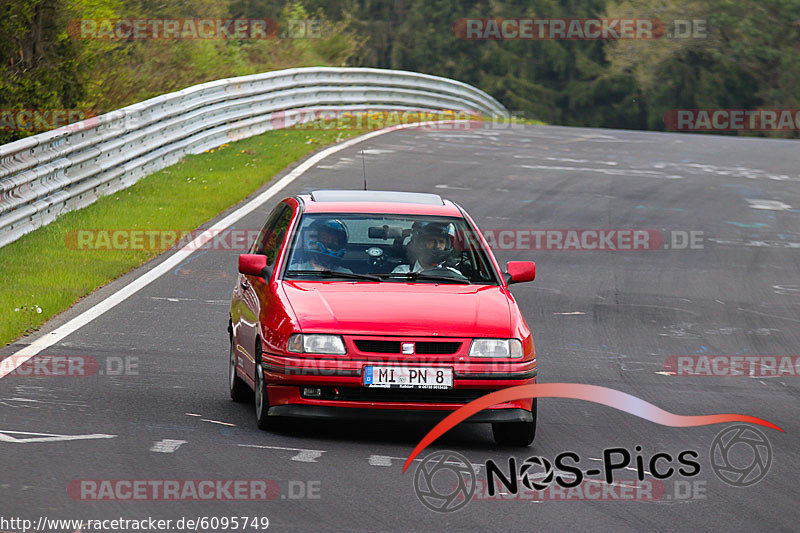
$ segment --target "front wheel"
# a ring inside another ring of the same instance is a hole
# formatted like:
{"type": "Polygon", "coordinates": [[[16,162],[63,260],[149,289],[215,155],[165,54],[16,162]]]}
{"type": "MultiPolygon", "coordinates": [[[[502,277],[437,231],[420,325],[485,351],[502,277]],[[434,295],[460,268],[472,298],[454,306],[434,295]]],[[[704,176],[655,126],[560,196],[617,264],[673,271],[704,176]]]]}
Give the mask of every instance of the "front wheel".
{"type": "Polygon", "coordinates": [[[528,446],[533,442],[535,438],[537,417],[537,403],[534,397],[532,407],[533,420],[529,422],[492,423],[492,428],[493,436],[497,444],[507,446],[517,446],[521,447],[528,446]]]}
{"type": "MultiPolygon", "coordinates": [[[[257,426],[260,430],[274,429],[278,424],[274,416],[270,418],[268,414],[269,408],[269,404],[267,386],[264,377],[263,369],[261,361],[261,353],[260,346],[258,346],[256,356],[255,387],[255,406],[257,426]]],[[[257,341],[259,345],[261,341],[257,341]]]]}
{"type": "Polygon", "coordinates": [[[229,356],[229,381],[230,395],[233,401],[241,403],[247,401],[250,397],[250,390],[246,383],[238,376],[236,371],[237,363],[236,350],[233,338],[231,338],[229,356]]]}

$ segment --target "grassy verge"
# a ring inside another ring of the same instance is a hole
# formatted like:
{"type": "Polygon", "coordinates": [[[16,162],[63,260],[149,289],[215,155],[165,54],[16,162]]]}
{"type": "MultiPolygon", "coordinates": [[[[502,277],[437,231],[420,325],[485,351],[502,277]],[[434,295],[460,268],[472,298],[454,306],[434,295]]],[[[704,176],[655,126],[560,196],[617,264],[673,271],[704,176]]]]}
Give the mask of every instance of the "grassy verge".
{"type": "Polygon", "coordinates": [[[516,124],[533,125],[549,125],[545,122],[537,119],[529,119],[511,118],[511,122],[516,124]]]}
{"type": "Polygon", "coordinates": [[[144,178],[132,187],[101,199],[86,208],[65,214],[57,220],[0,249],[0,270],[2,277],[0,288],[0,345],[5,345],[37,329],[48,320],[95,290],[158,255],[161,250],[80,250],[68,245],[68,236],[82,229],[128,229],[189,230],[197,227],[248,196],[288,165],[322,146],[362,133],[367,130],[278,130],[226,145],[202,154],[188,156],[179,163],[144,178]]]}
{"type": "Polygon", "coordinates": [[[501,128],[509,124],[534,125],[549,125],[547,123],[537,119],[528,119],[516,117],[504,118],[486,117],[482,117],[477,120],[491,123],[494,126],[501,128]]]}

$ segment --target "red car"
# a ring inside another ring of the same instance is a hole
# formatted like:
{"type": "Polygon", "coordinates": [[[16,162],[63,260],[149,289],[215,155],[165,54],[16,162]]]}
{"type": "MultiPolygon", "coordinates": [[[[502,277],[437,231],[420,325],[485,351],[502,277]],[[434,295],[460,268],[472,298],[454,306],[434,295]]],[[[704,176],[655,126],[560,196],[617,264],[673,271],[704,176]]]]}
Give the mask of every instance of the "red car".
{"type": "MultiPolygon", "coordinates": [[[[510,261],[504,273],[472,219],[459,206],[434,194],[380,191],[323,190],[284,199],[273,210],[248,253],[239,256],[239,276],[232,297],[229,326],[230,342],[229,380],[231,397],[237,401],[249,401],[254,390],[258,427],[267,429],[281,416],[316,418],[344,417],[439,420],[458,407],[497,389],[536,382],[536,358],[531,332],[507,286],[535,279],[534,262],[510,261]]],[[[526,399],[496,405],[469,418],[470,422],[491,422],[495,439],[499,444],[528,446],[535,438],[536,399],[526,399]]]]}

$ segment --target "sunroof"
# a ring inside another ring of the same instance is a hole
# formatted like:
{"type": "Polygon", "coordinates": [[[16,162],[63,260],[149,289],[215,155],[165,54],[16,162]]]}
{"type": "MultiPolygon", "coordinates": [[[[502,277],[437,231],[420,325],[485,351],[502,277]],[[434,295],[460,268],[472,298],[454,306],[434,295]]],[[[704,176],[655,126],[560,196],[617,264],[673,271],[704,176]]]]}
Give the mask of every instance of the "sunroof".
{"type": "Polygon", "coordinates": [[[316,202],[381,202],[408,203],[432,205],[444,205],[443,201],[439,195],[427,193],[401,192],[393,191],[331,190],[316,190],[311,193],[312,200],[316,202]]]}

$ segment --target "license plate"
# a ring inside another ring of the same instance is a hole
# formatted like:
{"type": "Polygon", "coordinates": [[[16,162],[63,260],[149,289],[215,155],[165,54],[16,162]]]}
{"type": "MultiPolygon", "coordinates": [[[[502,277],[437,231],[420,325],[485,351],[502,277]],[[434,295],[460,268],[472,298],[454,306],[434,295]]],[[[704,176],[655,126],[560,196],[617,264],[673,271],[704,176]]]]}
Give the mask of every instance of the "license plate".
{"type": "Polygon", "coordinates": [[[364,366],[364,386],[382,388],[412,388],[435,389],[450,389],[453,385],[453,369],[448,367],[418,367],[396,366],[379,366],[364,366]]]}

